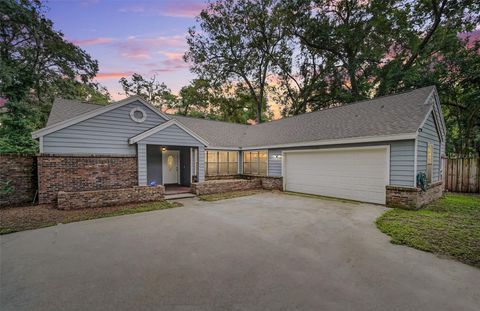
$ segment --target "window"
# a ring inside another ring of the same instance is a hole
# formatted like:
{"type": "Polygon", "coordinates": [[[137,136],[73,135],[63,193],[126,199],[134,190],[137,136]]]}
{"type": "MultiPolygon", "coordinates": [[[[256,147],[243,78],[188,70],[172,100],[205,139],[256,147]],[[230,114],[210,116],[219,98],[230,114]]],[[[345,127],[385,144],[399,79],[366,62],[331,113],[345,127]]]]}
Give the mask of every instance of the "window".
{"type": "Polygon", "coordinates": [[[268,153],[265,149],[261,151],[245,151],[243,154],[244,174],[257,175],[262,175],[266,176],[267,174],[268,157],[268,153]]]}
{"type": "Polygon", "coordinates": [[[142,108],[138,107],[134,107],[130,112],[130,116],[132,120],[138,123],[141,123],[145,121],[147,116],[145,112],[142,108]]]}
{"type": "Polygon", "coordinates": [[[433,168],[432,170],[433,162],[433,146],[432,144],[428,144],[427,147],[427,163],[426,172],[427,180],[430,184],[432,180],[433,168]]]}
{"type": "Polygon", "coordinates": [[[207,176],[224,175],[231,175],[238,174],[238,151],[211,151],[206,151],[206,167],[205,171],[207,176]]]}

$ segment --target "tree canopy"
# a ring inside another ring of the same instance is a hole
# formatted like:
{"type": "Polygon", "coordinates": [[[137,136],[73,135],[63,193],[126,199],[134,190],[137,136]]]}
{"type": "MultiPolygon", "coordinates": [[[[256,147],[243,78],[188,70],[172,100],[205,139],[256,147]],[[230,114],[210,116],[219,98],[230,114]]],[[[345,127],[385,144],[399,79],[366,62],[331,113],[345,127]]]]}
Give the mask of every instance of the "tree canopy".
{"type": "Polygon", "coordinates": [[[478,138],[480,129],[478,91],[480,85],[476,79],[479,75],[478,65],[479,51],[474,37],[465,39],[465,35],[475,30],[480,23],[480,2],[471,0],[450,1],[446,0],[373,0],[367,1],[345,0],[287,0],[283,1],[241,0],[210,0],[208,7],[198,16],[198,28],[191,28],[188,37],[189,48],[184,58],[192,63],[192,71],[219,84],[239,83],[247,87],[249,95],[258,106],[264,101],[273,101],[280,106],[283,116],[293,115],[434,84],[439,90],[450,130],[448,134],[448,151],[459,154],[480,153],[478,138]]]}
{"type": "Polygon", "coordinates": [[[60,97],[83,100],[94,100],[100,103],[107,103],[110,97],[106,90],[92,80],[98,71],[98,63],[81,48],[65,40],[62,33],[54,29],[52,21],[45,17],[43,3],[38,0],[2,0],[0,6],[0,96],[8,100],[6,106],[7,112],[0,115],[0,152],[25,152],[32,153],[36,152],[36,143],[30,139],[30,132],[44,125],[54,98],[60,97]]]}

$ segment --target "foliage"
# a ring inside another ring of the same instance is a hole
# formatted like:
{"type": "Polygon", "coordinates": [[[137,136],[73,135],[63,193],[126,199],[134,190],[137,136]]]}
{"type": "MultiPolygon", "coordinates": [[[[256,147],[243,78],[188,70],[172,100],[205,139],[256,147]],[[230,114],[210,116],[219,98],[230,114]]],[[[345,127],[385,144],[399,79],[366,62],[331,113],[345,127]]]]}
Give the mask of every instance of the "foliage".
{"type": "Polygon", "coordinates": [[[446,194],[443,198],[429,205],[423,209],[415,211],[396,209],[391,210],[382,215],[377,221],[378,229],[392,237],[392,243],[407,245],[418,249],[452,257],[465,263],[480,267],[480,195],[446,194]]]}
{"type": "MultiPolygon", "coordinates": [[[[449,127],[447,149],[451,152],[466,154],[479,151],[478,142],[480,136],[478,116],[478,50],[471,41],[467,42],[462,40],[466,33],[473,31],[480,21],[480,2],[468,0],[453,1],[443,0],[436,1],[380,0],[363,1],[343,0],[338,1],[324,0],[248,1],[218,0],[209,3],[198,19],[200,32],[191,27],[188,38],[189,49],[184,58],[192,63],[192,70],[203,78],[221,84],[241,83],[248,91],[258,108],[262,101],[272,100],[281,105],[283,115],[293,115],[434,84],[439,91],[449,127]]],[[[234,103],[229,103],[230,107],[236,109],[234,103]]]]}
{"type": "Polygon", "coordinates": [[[35,116],[38,112],[38,107],[33,107],[25,101],[10,101],[5,105],[9,112],[0,115],[0,153],[18,153],[33,154],[37,152],[38,143],[31,138],[31,132],[38,127],[38,121],[35,116]]]}
{"type": "Polygon", "coordinates": [[[14,186],[13,188],[12,181],[10,180],[0,180],[0,195],[6,195],[12,193],[14,190],[14,186]]]}
{"type": "Polygon", "coordinates": [[[203,79],[222,84],[232,84],[241,83],[244,88],[248,90],[249,95],[255,104],[254,110],[257,123],[262,122],[262,115],[266,100],[267,78],[273,70],[278,59],[289,56],[289,51],[285,41],[285,30],[280,24],[281,19],[274,0],[219,0],[210,2],[207,8],[202,11],[198,19],[200,32],[194,27],[190,28],[187,40],[189,47],[184,60],[192,62],[192,71],[196,73],[203,79]]]}
{"type": "MultiPolygon", "coordinates": [[[[195,79],[189,85],[182,88],[177,99],[171,107],[175,109],[178,114],[202,118],[245,124],[255,119],[255,105],[248,91],[240,85],[216,85],[210,81],[199,79],[195,79]]],[[[262,119],[267,121],[270,117],[266,112],[266,102],[264,102],[262,109],[262,119]]]]}
{"type": "Polygon", "coordinates": [[[2,134],[7,133],[8,137],[1,136],[2,151],[9,150],[20,150],[31,151],[35,148],[36,142],[30,141],[26,133],[45,124],[53,99],[58,96],[75,99],[108,101],[109,97],[108,92],[92,80],[98,71],[98,63],[89,56],[84,50],[65,40],[63,34],[53,28],[53,24],[44,14],[45,8],[40,0],[5,0],[0,2],[0,96],[9,99],[8,112],[2,118],[2,134]],[[16,138],[20,139],[17,147],[16,138]]]}
{"type": "Polygon", "coordinates": [[[123,77],[119,81],[124,91],[125,95],[129,96],[133,95],[137,95],[142,97],[147,101],[157,106],[161,109],[169,106],[174,104],[176,100],[176,96],[172,94],[170,89],[162,82],[158,82],[155,75],[149,79],[148,79],[139,74],[135,73],[132,76],[130,82],[127,78],[123,77]]]}

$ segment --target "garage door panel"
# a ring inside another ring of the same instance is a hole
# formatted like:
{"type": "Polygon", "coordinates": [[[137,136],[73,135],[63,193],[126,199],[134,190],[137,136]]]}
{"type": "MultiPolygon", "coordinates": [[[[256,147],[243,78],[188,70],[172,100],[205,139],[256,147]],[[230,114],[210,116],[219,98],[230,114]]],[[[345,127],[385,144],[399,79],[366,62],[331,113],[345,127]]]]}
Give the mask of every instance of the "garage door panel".
{"type": "Polygon", "coordinates": [[[364,179],[360,177],[342,178],[327,176],[314,176],[317,180],[313,182],[308,183],[304,181],[306,180],[299,177],[288,179],[288,184],[308,185],[312,185],[320,187],[332,187],[335,185],[336,188],[351,188],[364,190],[372,188],[375,189],[381,187],[385,185],[384,179],[374,179],[370,178],[369,183],[363,183],[364,179]]]}
{"type": "Polygon", "coordinates": [[[370,149],[351,149],[347,150],[337,149],[327,151],[323,150],[311,152],[294,152],[285,154],[285,182],[287,191],[302,192],[349,199],[385,204],[386,187],[388,179],[388,169],[387,150],[383,147],[370,149]]]}

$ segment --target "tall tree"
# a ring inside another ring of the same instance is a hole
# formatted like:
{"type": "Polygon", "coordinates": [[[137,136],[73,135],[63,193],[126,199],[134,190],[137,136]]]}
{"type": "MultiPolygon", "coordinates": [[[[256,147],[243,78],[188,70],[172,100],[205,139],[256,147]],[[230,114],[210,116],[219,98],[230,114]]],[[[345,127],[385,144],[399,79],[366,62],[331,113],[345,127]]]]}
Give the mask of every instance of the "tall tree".
{"type": "Polygon", "coordinates": [[[182,87],[176,102],[170,107],[176,109],[178,114],[183,115],[189,115],[193,114],[197,115],[205,112],[209,108],[210,92],[210,87],[209,82],[201,79],[194,79],[189,85],[182,87]]]}
{"type": "Polygon", "coordinates": [[[209,3],[206,9],[202,10],[198,20],[200,32],[194,27],[190,28],[187,40],[189,47],[184,60],[192,62],[192,71],[196,73],[203,79],[227,84],[241,82],[248,91],[251,98],[255,105],[256,123],[262,122],[262,115],[266,100],[267,78],[273,70],[275,60],[289,55],[288,47],[285,41],[286,35],[285,30],[281,23],[281,17],[275,0],[217,0],[209,3]]]}
{"type": "Polygon", "coordinates": [[[122,77],[119,81],[123,89],[126,96],[136,95],[140,96],[149,102],[157,106],[161,109],[169,108],[169,105],[173,105],[176,100],[176,96],[172,94],[170,89],[166,85],[165,83],[157,81],[155,75],[149,79],[145,78],[140,74],[134,73],[130,79],[130,82],[126,77],[122,77]]]}
{"type": "Polygon", "coordinates": [[[35,142],[31,141],[30,131],[44,125],[49,111],[54,98],[59,96],[84,100],[97,99],[107,102],[109,96],[93,79],[98,71],[98,63],[87,54],[84,50],[65,40],[63,34],[53,28],[53,23],[44,14],[45,8],[40,0],[1,0],[0,5],[0,96],[8,99],[6,106],[8,112],[3,114],[0,129],[1,138],[10,137],[16,133],[16,138],[1,141],[0,152],[8,151],[35,152],[35,142]]]}

